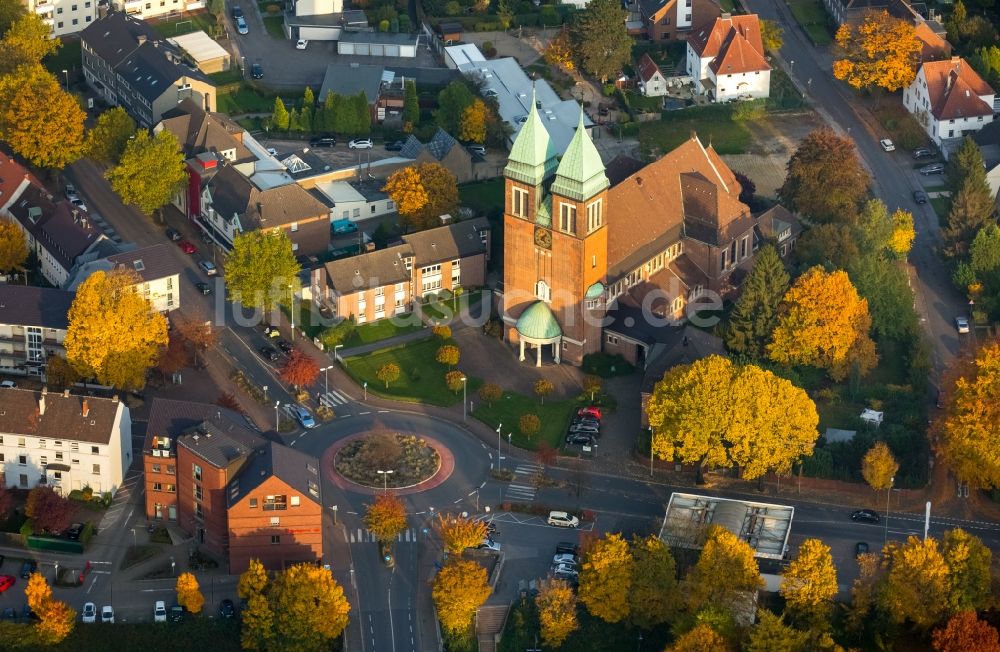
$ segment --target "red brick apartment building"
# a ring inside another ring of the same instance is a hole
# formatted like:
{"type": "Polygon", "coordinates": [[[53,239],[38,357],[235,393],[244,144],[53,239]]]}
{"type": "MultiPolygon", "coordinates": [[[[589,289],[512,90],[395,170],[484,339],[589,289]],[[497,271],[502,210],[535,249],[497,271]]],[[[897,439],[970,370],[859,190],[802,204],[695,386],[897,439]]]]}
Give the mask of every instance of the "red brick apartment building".
{"type": "Polygon", "coordinates": [[[175,524],[209,554],[228,561],[230,572],[239,573],[246,569],[251,558],[258,558],[270,569],[280,569],[292,563],[319,560],[322,556],[322,506],[318,459],[269,441],[250,428],[243,415],[215,405],[155,399],[151,410],[144,449],[147,518],[175,524]]]}

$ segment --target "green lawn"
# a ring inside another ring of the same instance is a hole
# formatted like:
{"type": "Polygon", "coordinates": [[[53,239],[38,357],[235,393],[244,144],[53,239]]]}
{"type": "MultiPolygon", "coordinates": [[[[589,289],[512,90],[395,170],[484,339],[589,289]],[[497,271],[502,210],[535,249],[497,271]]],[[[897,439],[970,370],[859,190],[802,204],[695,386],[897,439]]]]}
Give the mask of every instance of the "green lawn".
{"type": "Polygon", "coordinates": [[[940,221],[944,222],[947,218],[951,208],[951,199],[948,197],[938,196],[940,197],[930,198],[929,202],[932,206],[940,221]]]}
{"type": "Polygon", "coordinates": [[[704,144],[711,143],[719,154],[737,154],[744,153],[752,142],[751,133],[744,123],[734,121],[731,117],[731,105],[714,105],[666,112],[659,121],[641,123],[639,130],[639,140],[644,153],[656,155],[671,151],[690,137],[692,131],[696,132],[704,144]]]}
{"type": "MultiPolygon", "coordinates": [[[[436,336],[403,345],[380,350],[367,355],[343,359],[343,364],[348,373],[359,383],[367,382],[369,392],[399,400],[443,406],[449,406],[462,401],[461,390],[456,394],[448,389],[445,383],[445,374],[450,370],[436,361],[436,353],[442,342],[436,336]],[[377,370],[391,361],[401,368],[401,377],[387,388],[377,377],[377,370]]],[[[472,396],[482,382],[478,379],[469,377],[468,382],[468,393],[472,396]]]]}
{"type": "Polygon", "coordinates": [[[268,34],[274,39],[283,40],[287,39],[283,28],[283,17],[279,16],[265,16],[263,19],[264,25],[268,34]]]}
{"type": "Polygon", "coordinates": [[[243,73],[235,64],[234,67],[229,70],[210,74],[208,76],[215,84],[220,85],[241,82],[243,79],[243,73]]]}
{"type": "Polygon", "coordinates": [[[419,330],[423,327],[415,315],[404,320],[406,323],[396,324],[393,319],[383,319],[373,323],[359,325],[354,333],[344,342],[345,348],[349,348],[380,341],[392,337],[419,330]]]}
{"type": "Polygon", "coordinates": [[[151,25],[159,34],[166,38],[198,31],[206,31],[210,36],[213,32],[216,24],[215,16],[208,12],[200,12],[202,13],[190,14],[181,18],[152,22],[151,25]]]}
{"type": "Polygon", "coordinates": [[[80,71],[82,63],[81,45],[79,40],[63,41],[62,45],[55,54],[45,58],[43,61],[44,67],[59,78],[60,83],[65,83],[65,78],[62,71],[66,70],[71,72],[75,70],[80,71]]]}
{"type": "Polygon", "coordinates": [[[572,400],[547,400],[543,406],[536,397],[529,397],[506,391],[502,398],[491,406],[484,403],[477,397],[474,416],[494,429],[502,423],[502,433],[512,432],[512,444],[531,451],[537,448],[541,442],[546,442],[555,449],[561,446],[572,412],[578,404],[572,400]],[[541,422],[541,431],[529,439],[520,433],[518,424],[521,416],[530,413],[536,414],[541,422]]]}
{"type": "Polygon", "coordinates": [[[830,44],[833,40],[829,25],[830,18],[822,4],[819,0],[787,0],[788,5],[796,19],[807,33],[816,46],[824,46],[830,44]]]}
{"type": "MultiPolygon", "coordinates": [[[[183,647],[190,646],[194,649],[210,649],[214,652],[237,652],[241,650],[239,621],[204,617],[187,617],[181,623],[169,623],[169,635],[165,635],[168,625],[152,623],[118,623],[113,626],[84,626],[77,624],[70,636],[56,646],[46,646],[39,643],[33,626],[5,621],[0,624],[0,650],[46,650],[50,652],[70,651],[75,652],[105,652],[111,650],[142,650],[146,652],[172,652],[178,649],[179,641],[183,641],[183,647]]],[[[206,604],[203,612],[210,615],[217,606],[213,604],[206,604]]]]}
{"type": "Polygon", "coordinates": [[[498,210],[502,212],[503,208],[504,178],[501,177],[484,181],[463,184],[458,187],[460,203],[473,209],[479,214],[486,214],[493,210],[498,210]]]}
{"type": "Polygon", "coordinates": [[[453,302],[449,292],[444,291],[426,302],[418,305],[423,314],[438,323],[449,323],[455,315],[461,312],[464,307],[478,304],[487,290],[479,290],[460,295],[457,301],[453,302]]]}
{"type": "Polygon", "coordinates": [[[271,112],[274,106],[274,96],[263,93],[248,85],[244,85],[236,93],[221,93],[218,97],[217,107],[220,112],[235,115],[250,113],[258,113],[271,112]]]}

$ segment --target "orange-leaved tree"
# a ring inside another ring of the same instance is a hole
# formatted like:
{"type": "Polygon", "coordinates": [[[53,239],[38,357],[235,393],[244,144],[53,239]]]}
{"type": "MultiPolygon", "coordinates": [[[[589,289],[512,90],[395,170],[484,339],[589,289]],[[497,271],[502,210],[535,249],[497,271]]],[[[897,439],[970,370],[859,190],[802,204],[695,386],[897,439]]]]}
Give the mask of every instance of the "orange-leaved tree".
{"type": "Polygon", "coordinates": [[[389,176],[383,189],[393,199],[406,226],[414,230],[421,230],[440,225],[440,215],[450,214],[458,207],[458,195],[456,178],[448,169],[436,162],[428,162],[398,170],[389,176]]]}
{"type": "Polygon", "coordinates": [[[855,88],[866,89],[878,87],[893,92],[907,87],[914,79],[919,54],[922,48],[921,42],[917,37],[912,22],[890,16],[887,11],[869,13],[861,24],[856,26],[846,22],[837,30],[836,41],[844,57],[834,61],[833,72],[836,78],[845,81],[855,88]]]}
{"type": "Polygon", "coordinates": [[[482,144],[486,138],[486,129],[490,111],[484,102],[477,98],[474,102],[463,111],[459,127],[459,138],[464,141],[482,144]]]}
{"type": "Polygon", "coordinates": [[[471,628],[476,610],[484,603],[491,593],[485,568],[475,561],[453,558],[438,572],[434,581],[432,595],[442,628],[451,634],[464,634],[471,628]]]}
{"type": "Polygon", "coordinates": [[[282,368],[280,374],[283,381],[292,385],[297,389],[310,385],[316,380],[320,372],[318,364],[314,359],[295,348],[282,368]]]}
{"type": "Polygon", "coordinates": [[[460,357],[460,350],[455,345],[443,345],[436,351],[436,361],[441,364],[454,368],[459,363],[460,357]]]}
{"type": "Polygon", "coordinates": [[[974,611],[965,611],[956,614],[949,619],[945,626],[935,630],[931,636],[934,652],[1000,652],[1000,643],[997,629],[984,620],[979,619],[974,611]]]}
{"type": "Polygon", "coordinates": [[[1000,401],[996,400],[1000,392],[1000,343],[992,342],[981,347],[973,362],[965,362],[955,382],[947,412],[942,424],[942,442],[941,449],[951,468],[960,479],[980,488],[991,488],[1000,487],[1000,401]]]}
{"type": "Polygon", "coordinates": [[[476,546],[484,541],[487,537],[487,528],[485,522],[471,519],[466,517],[447,514],[438,514],[435,526],[442,539],[445,550],[454,555],[458,555],[468,548],[476,546]]]}
{"type": "Polygon", "coordinates": [[[178,577],[176,585],[177,599],[178,604],[184,607],[188,612],[196,614],[201,612],[205,601],[196,578],[192,573],[187,572],[182,574],[178,577]]]}
{"type": "Polygon", "coordinates": [[[364,518],[366,526],[378,540],[383,543],[391,541],[406,528],[407,516],[405,507],[397,497],[391,494],[382,494],[376,497],[375,501],[367,506],[364,518]]]}

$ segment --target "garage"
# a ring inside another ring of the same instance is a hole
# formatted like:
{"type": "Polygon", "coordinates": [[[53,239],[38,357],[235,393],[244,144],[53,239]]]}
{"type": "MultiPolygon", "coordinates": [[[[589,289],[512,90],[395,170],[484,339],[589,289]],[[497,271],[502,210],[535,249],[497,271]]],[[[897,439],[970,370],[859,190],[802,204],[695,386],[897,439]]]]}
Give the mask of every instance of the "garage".
{"type": "Polygon", "coordinates": [[[208,74],[229,70],[231,62],[230,53],[212,39],[203,30],[187,34],[166,39],[170,43],[184,52],[193,62],[201,72],[208,74]]]}
{"type": "Polygon", "coordinates": [[[384,33],[371,31],[349,31],[345,30],[340,36],[338,43],[338,54],[347,55],[406,58],[416,58],[420,35],[384,33]]]}
{"type": "Polygon", "coordinates": [[[339,38],[342,28],[338,26],[323,27],[317,26],[299,26],[298,30],[299,38],[311,41],[333,41],[339,38]]]}

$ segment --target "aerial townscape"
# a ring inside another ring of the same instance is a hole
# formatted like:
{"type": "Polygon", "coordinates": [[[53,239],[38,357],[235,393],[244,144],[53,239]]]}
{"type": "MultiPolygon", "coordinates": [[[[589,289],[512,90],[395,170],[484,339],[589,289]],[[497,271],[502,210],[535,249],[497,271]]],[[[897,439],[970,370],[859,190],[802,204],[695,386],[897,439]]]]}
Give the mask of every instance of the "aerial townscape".
{"type": "Polygon", "coordinates": [[[90,652],[631,652],[1000,652],[1000,398],[1000,3],[985,0],[0,0],[0,650],[90,652]]]}

